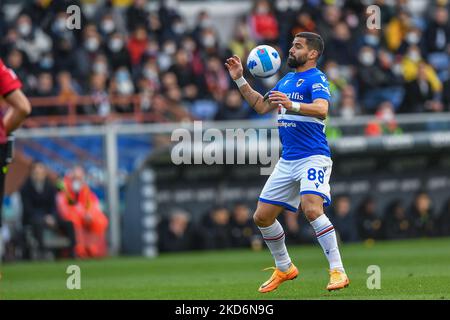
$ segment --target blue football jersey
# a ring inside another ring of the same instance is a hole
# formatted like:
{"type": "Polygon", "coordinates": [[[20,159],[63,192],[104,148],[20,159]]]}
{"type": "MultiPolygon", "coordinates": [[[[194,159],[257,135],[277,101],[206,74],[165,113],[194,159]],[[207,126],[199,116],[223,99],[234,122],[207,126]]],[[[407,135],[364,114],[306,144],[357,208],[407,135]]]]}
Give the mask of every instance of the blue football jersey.
{"type": "MultiPolygon", "coordinates": [[[[288,160],[295,160],[305,158],[314,155],[320,155],[331,156],[325,133],[325,124],[323,120],[313,117],[301,115],[295,112],[289,111],[282,106],[278,111],[278,121],[279,133],[282,146],[282,158],[288,160]]],[[[320,98],[327,99],[330,103],[330,97],[329,85],[325,74],[316,68],[312,68],[304,72],[291,72],[285,75],[271,91],[279,91],[285,93],[291,101],[305,103],[312,103],[315,99],[320,98]]]]}

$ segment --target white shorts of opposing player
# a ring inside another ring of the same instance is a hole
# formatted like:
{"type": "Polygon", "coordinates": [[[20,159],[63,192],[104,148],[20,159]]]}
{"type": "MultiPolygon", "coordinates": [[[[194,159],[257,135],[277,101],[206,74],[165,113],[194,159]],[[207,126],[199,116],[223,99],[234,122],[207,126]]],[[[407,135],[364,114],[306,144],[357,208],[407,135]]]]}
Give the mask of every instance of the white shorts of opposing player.
{"type": "Polygon", "coordinates": [[[329,182],[331,174],[333,161],[328,157],[321,155],[315,155],[309,157],[297,160],[287,160],[280,158],[271,175],[268,179],[261,193],[259,200],[263,202],[282,206],[290,211],[296,212],[300,204],[300,195],[307,194],[315,194],[321,196],[324,200],[324,206],[329,206],[331,202],[330,187],[329,182]]]}

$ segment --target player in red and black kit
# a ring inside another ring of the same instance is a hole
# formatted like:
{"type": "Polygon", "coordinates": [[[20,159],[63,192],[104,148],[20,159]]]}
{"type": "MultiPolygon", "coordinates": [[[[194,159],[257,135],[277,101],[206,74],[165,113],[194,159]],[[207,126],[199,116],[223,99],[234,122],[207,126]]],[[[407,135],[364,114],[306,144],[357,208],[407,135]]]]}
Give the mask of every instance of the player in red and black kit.
{"type": "Polygon", "coordinates": [[[6,110],[0,110],[0,226],[1,228],[2,218],[1,214],[2,210],[2,203],[4,192],[4,182],[8,164],[12,159],[12,145],[13,141],[12,132],[20,126],[31,111],[31,106],[28,100],[22,91],[22,84],[21,82],[13,71],[5,66],[2,60],[0,58],[0,100],[3,98],[10,107],[6,110]]]}

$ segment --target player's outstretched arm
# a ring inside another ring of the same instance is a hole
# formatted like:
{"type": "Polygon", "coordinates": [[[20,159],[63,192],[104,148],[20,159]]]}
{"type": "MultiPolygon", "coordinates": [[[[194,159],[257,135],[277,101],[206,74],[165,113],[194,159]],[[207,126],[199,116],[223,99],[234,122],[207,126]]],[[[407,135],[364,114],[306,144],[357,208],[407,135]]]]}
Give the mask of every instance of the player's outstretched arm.
{"type": "Polygon", "coordinates": [[[10,107],[7,112],[3,118],[3,122],[5,130],[9,134],[18,128],[22,124],[25,119],[31,112],[31,106],[29,101],[21,90],[17,89],[10,93],[5,96],[4,98],[10,107]]]}
{"type": "Polygon", "coordinates": [[[233,57],[228,58],[225,64],[228,70],[231,77],[236,83],[241,93],[244,98],[255,111],[259,114],[264,114],[269,112],[277,108],[277,105],[271,104],[269,100],[265,100],[263,96],[252,88],[243,77],[243,67],[240,58],[236,55],[231,56],[233,57]]]}

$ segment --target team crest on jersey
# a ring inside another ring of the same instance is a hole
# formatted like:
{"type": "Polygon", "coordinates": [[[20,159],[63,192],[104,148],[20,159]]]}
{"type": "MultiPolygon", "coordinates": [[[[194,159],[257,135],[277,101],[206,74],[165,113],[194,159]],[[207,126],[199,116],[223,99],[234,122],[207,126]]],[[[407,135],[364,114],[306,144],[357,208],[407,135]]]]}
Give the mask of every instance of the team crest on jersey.
{"type": "Polygon", "coordinates": [[[302,85],[304,81],[304,79],[299,79],[296,84],[296,87],[298,87],[302,85]]]}

